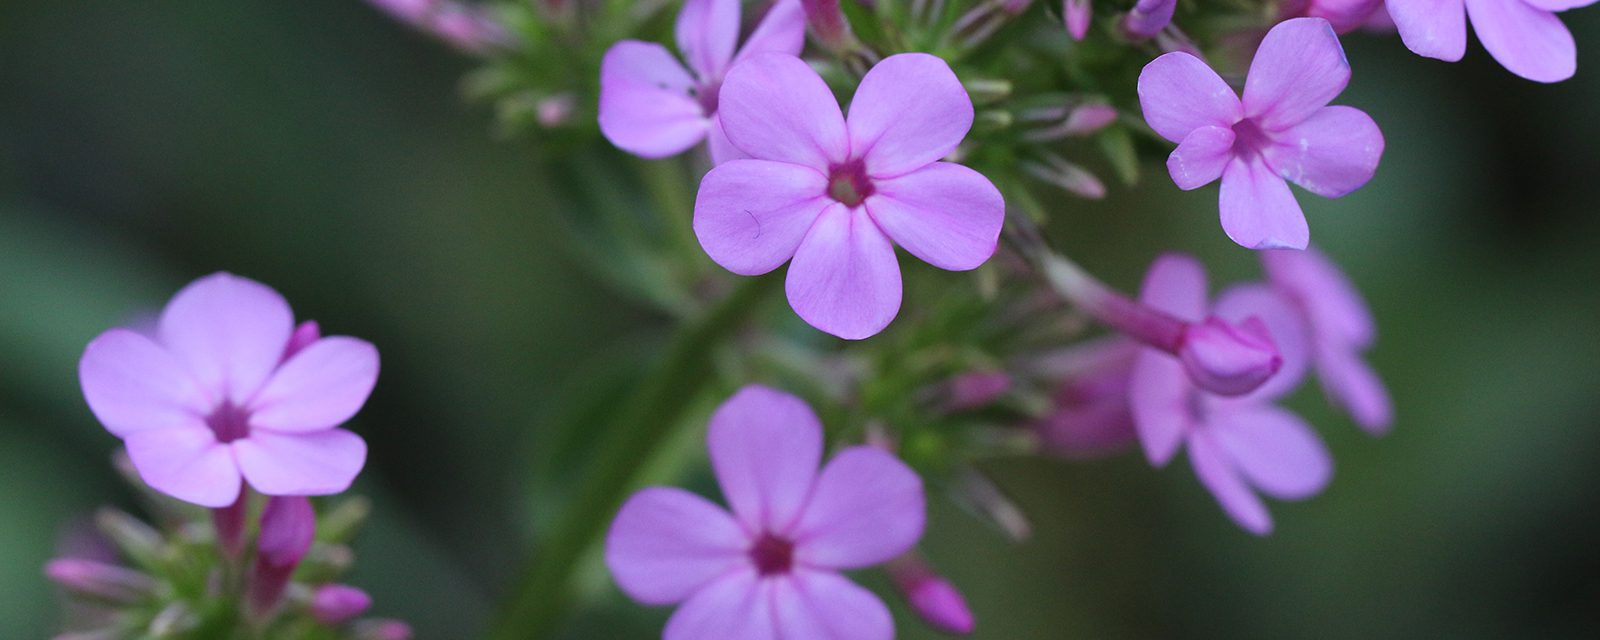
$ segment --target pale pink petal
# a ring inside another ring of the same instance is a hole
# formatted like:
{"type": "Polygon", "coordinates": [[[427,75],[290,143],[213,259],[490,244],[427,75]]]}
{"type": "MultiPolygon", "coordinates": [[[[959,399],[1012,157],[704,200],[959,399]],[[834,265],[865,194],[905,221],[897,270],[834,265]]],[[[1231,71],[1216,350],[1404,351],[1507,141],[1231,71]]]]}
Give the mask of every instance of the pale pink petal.
{"type": "Polygon", "coordinates": [[[1598,0],[1522,0],[1529,5],[1535,8],[1551,12],[1560,12],[1576,8],[1585,7],[1593,4],[1598,0]]]}
{"type": "Polygon", "coordinates": [[[1418,55],[1452,62],[1461,60],[1465,53],[1467,41],[1467,26],[1464,0],[1386,0],[1387,11],[1407,48],[1418,55]]]}
{"type": "Polygon", "coordinates": [[[960,80],[942,59],[922,52],[892,55],[878,63],[863,78],[852,99],[847,122],[852,157],[863,160],[868,175],[881,179],[902,175],[928,165],[950,154],[970,130],[974,115],[971,100],[960,80]]]}
{"type": "Polygon", "coordinates": [[[663,640],[790,640],[777,634],[773,594],[777,580],[759,578],[753,567],[735,570],[700,589],[685,602],[670,618],[664,631],[663,640]]]}
{"type": "Polygon", "coordinates": [[[1264,493],[1277,499],[1294,500],[1307,498],[1321,492],[1332,478],[1332,457],[1310,425],[1294,413],[1272,405],[1237,403],[1236,409],[1214,412],[1208,423],[1207,432],[1224,451],[1235,467],[1251,484],[1264,493]]]}
{"type": "Polygon", "coordinates": [[[1236,136],[1231,129],[1217,126],[1203,126],[1190,132],[1169,156],[1167,163],[1169,174],[1180,189],[1191,190],[1205,185],[1220,178],[1226,165],[1233,156],[1233,148],[1236,136]]]}
{"type": "Polygon", "coordinates": [[[1189,457],[1198,479],[1212,493],[1229,517],[1246,530],[1257,535],[1265,535],[1271,532],[1273,525],[1272,519],[1263,502],[1246,483],[1233,463],[1226,450],[1213,440],[1208,428],[1203,427],[1191,433],[1188,438],[1189,457]]]}
{"type": "Polygon", "coordinates": [[[780,0],[771,7],[752,32],[734,58],[733,64],[736,65],[745,59],[763,53],[776,53],[797,56],[803,48],[806,25],[806,19],[800,0],[780,0]]]}
{"type": "Polygon", "coordinates": [[[1158,257],[1148,270],[1141,285],[1139,301],[1143,304],[1189,322],[1199,322],[1205,317],[1207,309],[1207,280],[1204,266],[1197,259],[1185,254],[1167,253],[1158,257]]]}
{"type": "Polygon", "coordinates": [[[1365,185],[1374,175],[1385,146],[1385,141],[1375,122],[1364,112],[1348,106],[1330,106],[1321,109],[1301,123],[1271,136],[1272,143],[1260,151],[1266,162],[1280,176],[1315,194],[1332,198],[1341,197],[1365,185]]]}
{"type": "Polygon", "coordinates": [[[1219,198],[1221,223],[1228,236],[1241,246],[1253,249],[1271,249],[1280,248],[1303,249],[1309,242],[1309,229],[1301,209],[1283,178],[1277,175],[1258,158],[1246,159],[1237,158],[1229,163],[1223,174],[1219,198]]]}
{"type": "Polygon", "coordinates": [[[1476,34],[1490,54],[1507,69],[1521,77],[1540,82],[1557,82],[1571,78],[1576,70],[1576,46],[1571,33],[1556,15],[1519,0],[1466,0],[1466,8],[1476,34]]]}
{"type": "Polygon", "coordinates": [[[252,409],[250,423],[252,427],[291,432],[313,431],[334,427],[348,420],[363,406],[375,384],[379,369],[379,357],[376,348],[366,341],[349,337],[335,336],[318,340],[292,357],[279,368],[250,404],[252,409]]]}
{"type": "Polygon", "coordinates": [[[365,442],[355,434],[339,428],[309,433],[280,434],[262,429],[254,429],[248,437],[232,443],[239,467],[245,478],[254,489],[265,495],[294,495],[307,496],[335,494],[346,490],[364,465],[367,449],[365,442]]]}
{"type": "Polygon", "coordinates": [[[832,165],[843,162],[849,152],[849,142],[843,116],[831,91],[818,74],[798,57],[776,53],[752,55],[729,72],[719,94],[719,112],[724,130],[734,145],[755,158],[805,165],[826,173],[832,165]]]}
{"type": "Polygon", "coordinates": [[[892,640],[894,636],[893,619],[887,607],[877,596],[837,573],[804,569],[797,569],[789,579],[775,581],[773,594],[774,614],[779,637],[789,640],[892,640]]]}
{"type": "Polygon", "coordinates": [[[1270,30],[1255,54],[1247,78],[1243,96],[1244,114],[1268,132],[1278,131],[1298,124],[1311,116],[1344,90],[1350,79],[1351,71],[1337,36],[1328,22],[1320,18],[1296,18],[1279,23],[1270,30]]]}
{"type": "Polygon", "coordinates": [[[209,414],[210,408],[204,393],[185,369],[169,352],[140,333],[120,328],[104,332],[87,346],[79,364],[80,385],[92,412],[111,433],[120,436],[147,429],[162,429],[191,424],[196,417],[209,414]]]}
{"type": "Polygon", "coordinates": [[[702,80],[710,80],[721,76],[733,55],[739,34],[741,17],[739,0],[686,0],[677,18],[675,33],[680,52],[691,68],[697,72],[702,80]]]}
{"type": "Polygon", "coordinates": [[[823,209],[832,201],[826,197],[827,177],[808,167],[775,161],[744,159],[718,165],[703,177],[694,207],[693,229],[702,247],[714,262],[739,275],[759,275],[771,271],[790,259],[823,209]]]}
{"type": "Polygon", "coordinates": [[[1181,447],[1185,435],[1195,427],[1195,419],[1191,407],[1197,392],[1178,359],[1155,349],[1143,349],[1137,358],[1131,375],[1128,393],[1130,411],[1140,443],[1148,461],[1155,467],[1164,467],[1181,447]]]}
{"type": "Polygon", "coordinates": [[[1318,377],[1327,396],[1336,404],[1348,412],[1354,421],[1371,435],[1381,435],[1388,432],[1393,422],[1393,410],[1392,401],[1385,386],[1374,370],[1353,350],[1330,345],[1319,350],[1316,362],[1318,377]]]}
{"type": "Polygon", "coordinates": [[[1246,319],[1254,317],[1265,323],[1281,362],[1280,368],[1266,382],[1242,398],[1260,402],[1284,396],[1299,386],[1309,368],[1312,356],[1303,314],[1288,300],[1272,288],[1263,284],[1235,285],[1219,294],[1213,308],[1216,316],[1233,323],[1243,323],[1246,319]]]}
{"type": "Polygon", "coordinates": [[[209,508],[219,508],[231,505],[240,494],[240,472],[229,446],[218,442],[205,424],[196,419],[191,425],[180,427],[138,431],[123,437],[129,456],[140,477],[152,488],[181,500],[209,508]]]}
{"type": "Polygon", "coordinates": [[[713,113],[708,130],[707,143],[712,165],[717,166],[733,160],[750,158],[750,156],[732,144],[728,139],[725,131],[722,127],[720,116],[713,113]]]}
{"type": "Polygon", "coordinates": [[[654,43],[626,40],[613,45],[606,53],[601,64],[598,121],[602,134],[620,149],[645,158],[662,158],[680,153],[703,140],[711,123],[701,105],[691,94],[696,83],[665,47],[654,43]]]}
{"type": "Polygon", "coordinates": [[[1382,9],[1384,0],[1313,0],[1306,11],[1307,16],[1324,18],[1328,20],[1336,32],[1343,34],[1365,25],[1374,13],[1382,9]]]}
{"type": "Polygon", "coordinates": [[[1207,126],[1230,128],[1241,119],[1243,112],[1239,97],[1207,64],[1189,53],[1171,52],[1157,58],[1145,66],[1138,79],[1138,92],[1141,108],[1149,125],[1160,135],[1174,143],[1181,143],[1193,130],[1207,126]]]}
{"type": "Polygon", "coordinates": [[[877,334],[891,322],[899,310],[902,295],[900,271],[892,245],[864,208],[851,209],[836,203],[823,211],[797,250],[787,275],[786,290],[789,302],[798,315],[815,328],[845,339],[858,340],[877,334]]]}
{"type": "Polygon", "coordinates": [[[803,400],[790,394],[759,385],[748,385],[724,402],[711,417],[707,438],[712,465],[722,490],[736,517],[750,531],[785,531],[799,516],[816,474],[822,451],[822,426],[815,414],[803,400]]]}
{"type": "Polygon", "coordinates": [[[795,544],[795,561],[803,565],[845,570],[868,567],[885,562],[909,550],[921,537],[925,522],[925,499],[920,477],[896,457],[876,447],[859,446],[846,449],[835,456],[821,472],[800,520],[788,534],[795,544]]]}
{"type": "Polygon", "coordinates": [[[749,545],[748,536],[724,509],[696,495],[677,488],[652,487],[639,491],[624,504],[610,528],[605,545],[605,562],[618,586],[631,598],[645,605],[666,605],[682,602],[703,586],[747,560],[744,551],[749,545]]]}
{"type": "Polygon", "coordinates": [[[1359,349],[1372,345],[1376,334],[1375,323],[1367,304],[1354,285],[1328,256],[1315,246],[1302,251],[1282,250],[1260,252],[1262,264],[1271,283],[1294,297],[1308,314],[1316,340],[1337,342],[1359,349]]]}
{"type": "Polygon", "coordinates": [[[255,281],[225,273],[218,273],[195,281],[178,292],[165,308],[159,322],[160,342],[183,363],[199,384],[211,394],[211,401],[241,403],[256,392],[276,367],[294,329],[292,312],[286,301],[273,289],[255,281]]]}
{"type": "Polygon", "coordinates": [[[1004,199],[992,183],[980,173],[961,165],[939,162],[900,177],[876,182],[876,192],[863,202],[870,216],[894,242],[922,260],[942,269],[960,271],[977,268],[993,255],[1005,217],[1004,199]]]}

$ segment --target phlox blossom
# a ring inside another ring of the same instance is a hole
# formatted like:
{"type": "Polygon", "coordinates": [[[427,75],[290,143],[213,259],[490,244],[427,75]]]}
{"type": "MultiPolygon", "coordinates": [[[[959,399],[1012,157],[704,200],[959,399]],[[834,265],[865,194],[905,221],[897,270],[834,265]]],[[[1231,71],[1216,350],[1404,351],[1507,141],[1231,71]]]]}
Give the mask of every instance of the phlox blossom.
{"type": "Polygon", "coordinates": [[[1495,60],[1517,76],[1541,82],[1558,82],[1572,77],[1576,71],[1576,45],[1573,37],[1556,13],[1593,4],[1596,0],[1386,0],[1387,9],[1405,45],[1419,55],[1452,62],[1462,60],[1466,47],[1467,22],[1469,15],[1475,34],[1495,60]]]}

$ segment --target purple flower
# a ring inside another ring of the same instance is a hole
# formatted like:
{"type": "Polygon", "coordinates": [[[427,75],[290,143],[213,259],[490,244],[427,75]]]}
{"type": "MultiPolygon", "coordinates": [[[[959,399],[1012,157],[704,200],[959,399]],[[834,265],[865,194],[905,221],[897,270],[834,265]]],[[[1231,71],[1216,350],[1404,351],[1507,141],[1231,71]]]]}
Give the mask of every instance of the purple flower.
{"type": "Polygon", "coordinates": [[[1374,343],[1376,335],[1375,324],[1368,308],[1357,289],[1325,254],[1313,247],[1303,251],[1267,251],[1260,254],[1270,284],[1297,307],[1303,316],[1309,337],[1312,362],[1325,393],[1331,401],[1348,412],[1357,423],[1370,433],[1377,435],[1387,432],[1393,421],[1392,403],[1382,381],[1360,355],[1374,343]]]}
{"type": "MultiPolygon", "coordinates": [[[[1146,348],[1137,358],[1129,385],[1129,399],[1138,434],[1148,459],[1157,467],[1165,466],[1184,445],[1200,482],[1214,494],[1226,513],[1242,527],[1260,536],[1270,532],[1273,522],[1257,492],[1282,500],[1304,499],[1320,492],[1332,477],[1332,458],[1310,426],[1297,415],[1275,405],[1274,401],[1295,388],[1303,377],[1309,361],[1303,327],[1293,307],[1266,285],[1243,285],[1222,293],[1210,312],[1227,319],[1262,318],[1285,360],[1279,372],[1258,390],[1241,397],[1223,397],[1206,392],[1193,383],[1180,362],[1162,351],[1146,348]]],[[[1141,300],[1179,317],[1198,319],[1207,313],[1205,272],[1200,263],[1186,256],[1168,255],[1157,260],[1146,276],[1141,300]]]]}
{"type": "Polygon", "coordinates": [[[735,53],[740,26],[740,0],[687,0],[676,23],[677,47],[690,68],[686,69],[663,45],[627,39],[612,46],[602,60],[598,120],[603,135],[619,148],[644,158],[658,158],[676,155],[707,138],[713,164],[746,156],[727,142],[718,117],[719,89],[729,68],[755,55],[770,52],[798,55],[804,43],[805,17],[798,0],[778,0],[740,49],[735,53]]]}
{"type": "Polygon", "coordinates": [[[1077,42],[1085,38],[1090,27],[1093,15],[1090,0],[1063,0],[1062,14],[1064,23],[1070,37],[1077,42]]]}
{"type": "Polygon", "coordinates": [[[974,631],[976,624],[975,617],[961,592],[949,580],[938,574],[930,564],[917,553],[912,551],[890,562],[887,567],[890,578],[913,611],[929,626],[945,633],[957,635],[969,635],[974,631]]]}
{"type": "Polygon", "coordinates": [[[835,638],[841,640],[889,640],[895,635],[889,610],[876,596],[840,575],[842,571],[882,564],[910,550],[924,531],[925,506],[921,478],[892,455],[870,445],[844,448],[818,473],[823,447],[822,428],[811,409],[796,397],[762,386],[747,386],[723,404],[712,417],[707,440],[712,466],[733,513],[682,489],[654,487],[637,492],[622,508],[608,534],[604,558],[616,582],[627,595],[646,605],[681,604],[666,626],[664,640],[770,640],[778,638],[835,638]]]}
{"type": "Polygon", "coordinates": [[[1138,0],[1135,5],[1123,18],[1120,24],[1123,33],[1131,39],[1140,40],[1154,37],[1170,24],[1176,8],[1177,0],[1138,0]]]}
{"type": "Polygon", "coordinates": [[[268,613],[281,601],[295,571],[314,543],[316,528],[316,514],[308,498],[296,496],[270,498],[263,509],[254,570],[250,576],[248,598],[252,611],[259,616],[268,613]]]}
{"type": "Polygon", "coordinates": [[[1278,24],[1265,37],[1250,67],[1242,99],[1206,64],[1189,53],[1165,53],[1144,68],[1137,87],[1147,122],[1161,136],[1179,144],[1168,160],[1169,173],[1180,188],[1189,191],[1221,178],[1220,205],[1222,227],[1235,242],[1248,248],[1306,248],[1310,235],[1303,213],[1285,181],[1290,181],[1313,193],[1335,199],[1363,186],[1374,174],[1384,147],[1384,138],[1368,114],[1347,106],[1324,106],[1345,88],[1351,71],[1335,33],[1327,21],[1319,18],[1296,18],[1278,24]]]}
{"type": "Polygon", "coordinates": [[[1576,49],[1573,37],[1555,13],[1592,4],[1596,0],[1387,0],[1388,11],[1406,46],[1419,55],[1453,62],[1461,59],[1465,53],[1467,16],[1470,16],[1477,37],[1494,58],[1515,75],[1541,82],[1558,82],[1572,77],[1576,70],[1576,49]]]}
{"type": "Polygon", "coordinates": [[[107,430],[123,439],[132,462],[147,485],[179,499],[211,508],[230,506],[240,494],[241,478],[265,495],[326,495],[345,490],[365,463],[366,445],[360,437],[337,427],[359,411],[375,384],[380,360],[372,344],[350,337],[317,338],[314,325],[297,333],[289,305],[274,289],[248,279],[221,272],[195,281],[176,294],[163,311],[153,336],[118,327],[102,334],[87,346],[78,371],[89,407],[107,430]]]}
{"type": "Polygon", "coordinates": [[[971,270],[993,255],[1004,218],[1004,199],[986,177],[962,165],[938,161],[956,149],[973,122],[973,105],[959,80],[941,58],[915,53],[889,56],[870,70],[856,89],[847,120],[824,81],[798,57],[774,54],[753,57],[730,72],[722,93],[722,121],[730,141],[753,159],[731,161],[708,172],[700,186],[694,211],[694,231],[711,259],[735,274],[754,276],[769,272],[791,260],[786,282],[788,299],[796,312],[812,326],[842,338],[859,340],[880,332],[897,314],[903,293],[894,244],[936,267],[948,270],[971,270]]]}
{"type": "Polygon", "coordinates": [[[372,598],[361,589],[344,584],[329,584],[317,588],[312,597],[310,607],[312,615],[318,622],[330,626],[340,625],[366,612],[372,605],[372,598]]]}

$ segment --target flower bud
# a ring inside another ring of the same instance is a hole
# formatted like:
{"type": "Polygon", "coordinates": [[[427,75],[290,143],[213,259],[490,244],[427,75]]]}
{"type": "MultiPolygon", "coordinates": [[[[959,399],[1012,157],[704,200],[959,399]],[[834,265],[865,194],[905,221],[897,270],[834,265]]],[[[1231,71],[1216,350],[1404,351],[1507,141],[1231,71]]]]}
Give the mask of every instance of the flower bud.
{"type": "Polygon", "coordinates": [[[889,574],[896,587],[914,612],[930,626],[942,632],[961,635],[971,634],[975,627],[975,618],[959,590],[949,581],[936,573],[933,569],[920,555],[913,551],[892,561],[888,567],[889,574]]]}
{"type": "Polygon", "coordinates": [[[315,533],[315,513],[308,498],[300,496],[276,496],[268,501],[261,517],[261,529],[257,547],[257,558],[249,589],[250,604],[253,612],[259,615],[265,614],[278,604],[296,568],[312,546],[315,533]]]}
{"type": "Polygon", "coordinates": [[[943,387],[942,410],[953,413],[976,409],[988,405],[1003,396],[1012,386],[1011,377],[1003,371],[988,370],[963,373],[950,379],[943,387]]]}
{"type": "Polygon", "coordinates": [[[1197,385],[1210,392],[1227,396],[1241,395],[1256,389],[1279,370],[1283,361],[1263,321],[1253,316],[1235,326],[1212,315],[1203,322],[1187,325],[1177,354],[1190,377],[1197,385]]]}
{"type": "Polygon", "coordinates": [[[1092,8],[1089,0],[1064,0],[1063,16],[1066,29],[1074,41],[1081,41],[1086,37],[1092,18],[1092,8]]]}
{"type": "Polygon", "coordinates": [[[838,51],[844,49],[854,39],[840,5],[840,0],[801,0],[807,23],[820,44],[829,50],[838,51]]]}
{"type": "Polygon", "coordinates": [[[308,320],[300,324],[292,334],[285,349],[283,360],[287,360],[298,352],[321,338],[320,326],[316,321],[308,320]]]}
{"type": "Polygon", "coordinates": [[[118,604],[132,604],[145,599],[153,593],[156,583],[150,576],[128,568],[96,561],[76,558],[57,558],[48,562],[43,569],[46,577],[75,595],[118,604]]]}
{"type": "Polygon", "coordinates": [[[331,584],[318,588],[312,598],[310,609],[313,617],[320,623],[330,626],[339,625],[365,613],[372,603],[371,597],[360,589],[351,586],[339,584],[331,584]]]}
{"type": "Polygon", "coordinates": [[[1176,4],[1176,0],[1138,0],[1133,8],[1123,17],[1121,28],[1125,36],[1131,39],[1138,40],[1148,39],[1157,35],[1171,22],[1176,4]]]}
{"type": "Polygon", "coordinates": [[[365,620],[359,624],[355,635],[358,640],[411,640],[413,636],[412,630],[406,623],[396,620],[388,619],[365,620]]]}

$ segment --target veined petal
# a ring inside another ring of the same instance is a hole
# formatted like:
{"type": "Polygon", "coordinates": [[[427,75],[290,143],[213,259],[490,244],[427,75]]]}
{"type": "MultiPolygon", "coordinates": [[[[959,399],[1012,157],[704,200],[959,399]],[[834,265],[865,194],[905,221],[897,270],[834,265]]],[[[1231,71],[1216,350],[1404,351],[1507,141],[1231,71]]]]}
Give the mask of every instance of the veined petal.
{"type": "Polygon", "coordinates": [[[250,424],[254,427],[286,432],[316,431],[337,426],[348,420],[364,405],[376,382],[379,368],[379,357],[376,348],[366,341],[344,336],[335,336],[318,340],[294,355],[277,370],[251,403],[250,424]]]}
{"type": "Polygon", "coordinates": [[[1230,128],[1215,126],[1204,126],[1191,131],[1170,155],[1167,161],[1169,173],[1177,186],[1184,190],[1190,190],[1203,186],[1220,178],[1226,165],[1233,156],[1233,148],[1236,136],[1230,128]]]}
{"type": "Polygon", "coordinates": [[[764,53],[775,53],[798,56],[803,48],[806,25],[805,15],[800,0],[777,0],[771,7],[752,32],[733,59],[735,65],[752,56],[764,53]]]}
{"type": "Polygon", "coordinates": [[[159,321],[160,342],[178,359],[210,395],[213,402],[231,401],[241,403],[257,391],[276,367],[294,329],[292,312],[287,302],[273,289],[255,281],[225,273],[218,273],[197,280],[178,292],[165,308],[159,321]]]}
{"type": "Polygon", "coordinates": [[[1219,294],[1213,308],[1215,315],[1229,322],[1240,323],[1251,317],[1258,318],[1265,324],[1281,360],[1280,369],[1261,386],[1237,400],[1259,402],[1275,399],[1291,393],[1302,382],[1311,362],[1311,350],[1304,317],[1292,303],[1266,284],[1253,283],[1233,286],[1219,294]]]}
{"type": "Polygon", "coordinates": [[[832,164],[843,162],[849,153],[849,140],[843,116],[831,91],[818,74],[798,57],[776,53],[765,53],[749,57],[730,71],[719,94],[719,112],[724,130],[733,144],[754,158],[806,165],[826,174],[832,164]]]}
{"type": "Polygon", "coordinates": [[[1307,498],[1321,492],[1332,478],[1332,457],[1309,424],[1293,413],[1273,405],[1239,403],[1236,409],[1214,414],[1208,422],[1208,432],[1249,482],[1264,493],[1278,499],[1295,500],[1307,498]]]}
{"type": "Polygon", "coordinates": [[[1304,121],[1277,134],[1271,134],[1272,144],[1261,150],[1264,160],[1280,176],[1315,194],[1331,198],[1341,197],[1365,185],[1374,175],[1385,146],[1385,141],[1375,122],[1364,112],[1348,106],[1330,106],[1321,109],[1304,121]]]}
{"type": "Polygon", "coordinates": [[[1466,8],[1476,34],[1490,54],[1507,69],[1519,76],[1539,82],[1558,82],[1572,77],[1576,70],[1576,46],[1571,33],[1555,14],[1519,0],[1466,0],[1466,8]]]}
{"type": "Polygon", "coordinates": [[[724,402],[711,417],[707,439],[712,465],[723,492],[736,518],[750,531],[786,531],[799,517],[816,475],[822,452],[822,427],[814,412],[803,400],[790,394],[759,385],[748,385],[724,402]]]}
{"type": "Polygon", "coordinates": [[[800,519],[789,534],[795,545],[795,559],[798,564],[840,570],[863,568],[885,562],[910,550],[922,536],[925,520],[925,500],[921,478],[901,461],[883,450],[868,446],[856,446],[840,452],[822,470],[800,519]]]}
{"type": "Polygon", "coordinates": [[[813,327],[844,339],[857,340],[875,335],[888,325],[898,313],[902,295],[900,271],[892,245],[864,208],[851,209],[836,203],[824,209],[797,250],[786,277],[786,293],[792,308],[813,327]]]}
{"type": "Polygon", "coordinates": [[[732,161],[716,166],[703,179],[695,202],[693,224],[695,234],[711,259],[728,270],[741,275],[760,275],[773,270],[791,258],[816,219],[831,200],[826,197],[827,178],[810,167],[773,161],[747,159],[732,161]]]}
{"type": "Polygon", "coordinates": [[[346,490],[364,465],[367,449],[365,442],[355,434],[339,428],[307,433],[277,433],[262,429],[253,429],[249,436],[232,443],[240,470],[250,485],[262,494],[308,496],[335,494],[346,490]]]}
{"type": "Polygon", "coordinates": [[[240,493],[240,472],[229,446],[218,442],[203,422],[196,418],[190,425],[171,428],[143,430],[128,434],[124,438],[129,457],[142,479],[154,489],[184,501],[210,508],[221,508],[233,503],[240,493]]]}
{"type": "Polygon", "coordinates": [[[1272,519],[1263,502],[1246,483],[1230,458],[1228,452],[1219,445],[1205,426],[1190,433],[1188,439],[1190,461],[1199,480],[1212,493],[1229,517],[1246,530],[1256,535],[1267,535],[1272,531],[1273,525],[1272,519]]]}
{"type": "Polygon", "coordinates": [[[1351,71],[1337,36],[1328,22],[1320,18],[1296,18],[1279,23],[1267,33],[1251,64],[1243,94],[1244,113],[1267,132],[1278,131],[1298,124],[1310,117],[1343,91],[1350,79],[1351,71]]]}
{"type": "Polygon", "coordinates": [[[1138,79],[1138,91],[1141,108],[1149,125],[1160,135],[1172,142],[1179,143],[1197,128],[1208,126],[1229,128],[1241,119],[1243,112],[1239,97],[1207,64],[1189,53],[1171,52],[1157,58],[1145,66],[1138,79]]]}
{"type": "Polygon", "coordinates": [[[192,424],[196,416],[206,416],[210,410],[204,393],[179,361],[165,349],[145,336],[134,331],[120,328],[104,332],[87,346],[79,364],[80,381],[84,395],[93,413],[111,433],[122,437],[140,430],[170,428],[192,424]]]}
{"type": "Polygon", "coordinates": [[[1246,159],[1234,158],[1224,170],[1219,198],[1221,223],[1228,236],[1243,247],[1254,249],[1274,249],[1279,248],[1304,249],[1309,242],[1309,230],[1302,211],[1283,178],[1276,174],[1259,158],[1246,159]]]}
{"type": "Polygon", "coordinates": [[[893,619],[887,607],[877,596],[837,573],[798,568],[789,579],[774,580],[773,604],[778,636],[785,639],[826,640],[892,640],[894,636],[893,619]]]}
{"type": "Polygon", "coordinates": [[[739,33],[741,20],[739,0],[686,0],[679,14],[675,27],[675,33],[679,49],[689,66],[697,72],[702,80],[710,80],[721,76],[733,56],[739,33]]]}
{"type": "Polygon", "coordinates": [[[1465,52],[1467,41],[1467,26],[1464,0],[1386,0],[1385,5],[1406,47],[1418,55],[1452,62],[1461,60],[1465,52]]]}
{"type": "Polygon", "coordinates": [[[981,174],[962,165],[939,162],[908,174],[875,183],[876,193],[865,200],[864,205],[874,221],[897,244],[924,261],[943,269],[957,271],[975,269],[993,256],[1005,217],[1004,199],[991,182],[981,174]]]}
{"type": "Polygon", "coordinates": [[[749,544],[748,536],[725,510],[699,496],[677,488],[651,487],[638,492],[624,504],[610,527],[605,546],[605,562],[617,584],[630,598],[647,605],[666,605],[683,601],[709,582],[727,573],[745,559],[744,551],[749,544]]]}
{"type": "Polygon", "coordinates": [[[711,123],[702,107],[691,94],[696,82],[667,50],[659,44],[625,40],[612,46],[602,59],[598,122],[602,133],[618,148],[645,158],[662,158],[680,153],[703,140],[711,123]]]}
{"type": "Polygon", "coordinates": [[[776,580],[759,578],[754,567],[735,570],[700,589],[685,602],[669,619],[662,640],[787,640],[778,635],[775,625],[773,592],[776,580]]]}
{"type": "Polygon", "coordinates": [[[863,160],[868,175],[879,179],[899,176],[926,166],[950,154],[970,130],[974,115],[971,100],[959,79],[942,59],[922,52],[892,55],[878,63],[865,75],[852,99],[847,122],[852,156],[863,160]]]}

